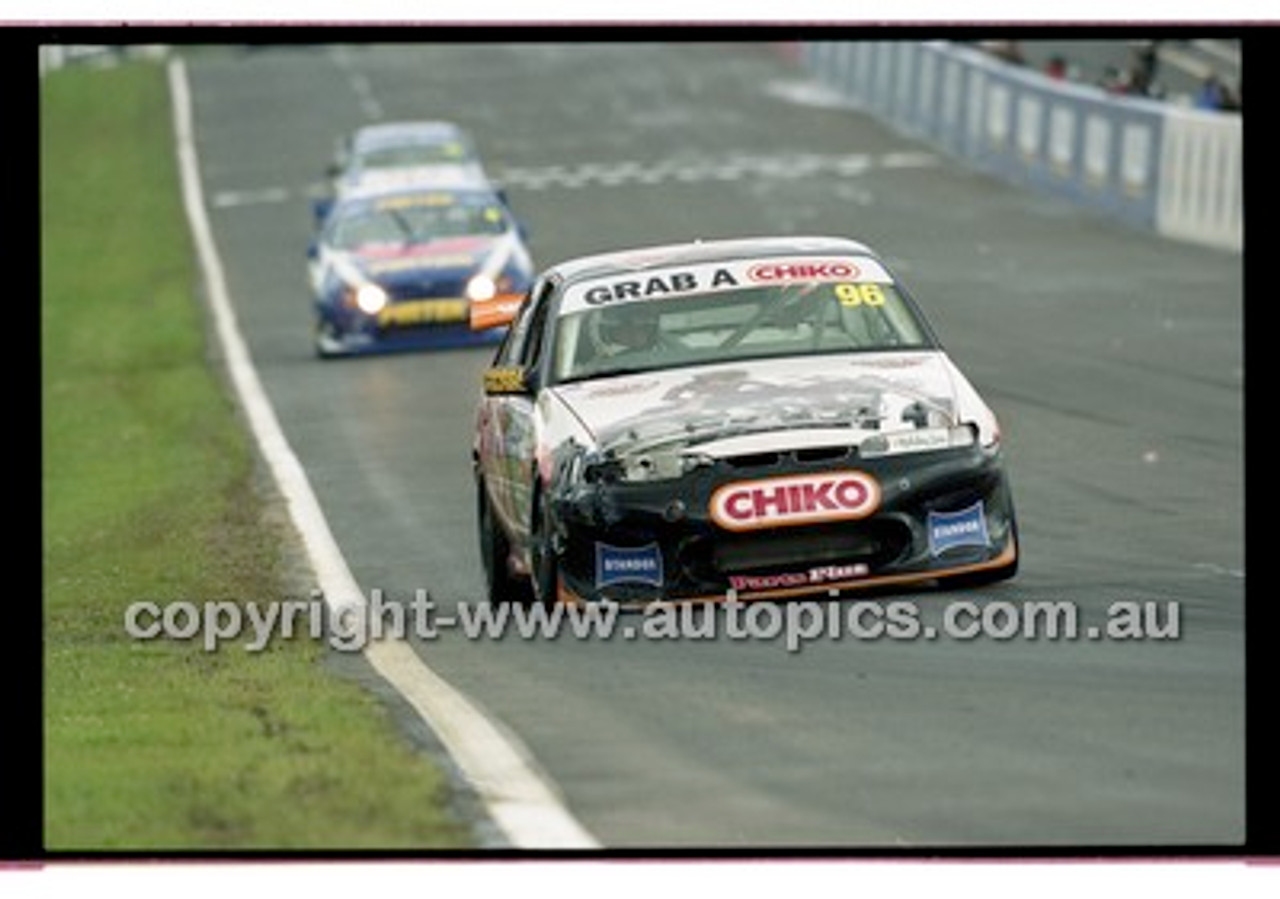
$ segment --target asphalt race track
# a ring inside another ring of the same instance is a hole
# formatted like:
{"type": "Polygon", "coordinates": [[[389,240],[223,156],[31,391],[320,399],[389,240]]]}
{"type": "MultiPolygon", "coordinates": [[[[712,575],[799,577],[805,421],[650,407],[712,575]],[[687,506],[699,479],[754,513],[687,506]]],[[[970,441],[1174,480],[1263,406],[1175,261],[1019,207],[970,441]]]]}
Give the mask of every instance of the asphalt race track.
{"type": "Polygon", "coordinates": [[[972,593],[909,593],[933,624],[950,601],[1072,603],[1084,624],[1103,624],[1113,602],[1150,603],[1162,624],[1177,610],[1175,639],[817,639],[790,653],[780,640],[468,640],[455,631],[416,645],[428,664],[523,738],[580,821],[606,847],[1238,847],[1245,833],[1243,266],[1240,256],[1162,240],[981,177],[823,96],[775,48],[745,44],[511,44],[202,48],[187,55],[204,188],[238,318],[270,398],[361,587],[405,600],[425,588],[442,612],[482,597],[469,457],[472,417],[489,349],[330,361],[314,359],[304,257],[312,199],[339,134],[376,119],[449,118],[468,128],[526,224],[538,263],[629,245],[734,235],[824,233],[860,238],[883,251],[927,310],[949,351],[1000,415],[1024,541],[1021,574],[1012,582],[972,593]]]}

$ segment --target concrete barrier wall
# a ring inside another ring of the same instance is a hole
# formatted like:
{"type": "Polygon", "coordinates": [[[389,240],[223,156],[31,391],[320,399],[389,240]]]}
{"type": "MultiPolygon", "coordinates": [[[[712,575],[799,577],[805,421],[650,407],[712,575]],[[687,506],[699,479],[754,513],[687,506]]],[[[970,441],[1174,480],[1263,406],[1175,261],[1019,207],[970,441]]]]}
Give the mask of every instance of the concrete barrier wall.
{"type": "Polygon", "coordinates": [[[1159,231],[1172,237],[1240,250],[1243,242],[1242,116],[1180,109],[1166,111],[1156,225],[1159,231]]]}
{"type": "Polygon", "coordinates": [[[999,178],[1063,196],[1134,224],[1176,238],[1240,252],[1243,238],[1242,166],[1242,120],[1239,114],[1194,111],[1163,102],[1111,95],[1096,87],[1052,80],[1036,71],[1003,63],[976,49],[947,42],[884,41],[880,42],[808,42],[800,45],[799,58],[821,81],[856,107],[999,178]]]}

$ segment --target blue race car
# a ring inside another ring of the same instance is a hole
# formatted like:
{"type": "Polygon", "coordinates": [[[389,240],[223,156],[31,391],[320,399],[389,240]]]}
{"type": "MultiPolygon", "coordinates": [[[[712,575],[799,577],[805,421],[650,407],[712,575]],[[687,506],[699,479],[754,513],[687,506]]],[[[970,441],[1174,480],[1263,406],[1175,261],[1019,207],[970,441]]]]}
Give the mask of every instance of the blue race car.
{"type": "Polygon", "coordinates": [[[334,203],[307,252],[315,311],[315,352],[322,357],[395,349],[465,346],[500,341],[533,279],[533,263],[524,241],[523,230],[492,186],[479,178],[466,186],[428,186],[352,191],[334,203]]]}

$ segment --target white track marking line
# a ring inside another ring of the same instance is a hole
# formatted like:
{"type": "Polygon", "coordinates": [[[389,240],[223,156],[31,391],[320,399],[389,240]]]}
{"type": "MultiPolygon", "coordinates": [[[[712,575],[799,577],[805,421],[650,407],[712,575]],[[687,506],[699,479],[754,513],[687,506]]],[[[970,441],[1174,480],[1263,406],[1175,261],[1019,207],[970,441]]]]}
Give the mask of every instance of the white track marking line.
{"type": "MultiPolygon", "coordinates": [[[[538,773],[527,749],[440,677],[402,640],[371,642],[363,652],[374,668],[408,701],[442,742],[480,797],[496,824],[516,848],[596,849],[600,845],[565,808],[551,785],[538,773]]],[[[299,459],[291,449],[263,389],[238,326],[209,221],[200,182],[189,87],[183,60],[173,59],[168,68],[184,205],[201,265],[216,332],[225,357],[228,374],[254,436],[284,498],[292,520],[300,534],[322,595],[332,611],[366,602],[334,538],[299,459]]]]}
{"type": "Polygon", "coordinates": [[[291,197],[289,189],[281,187],[271,187],[258,189],[219,192],[212,197],[212,206],[218,209],[249,205],[277,204],[289,201],[291,197]]]}
{"type": "Polygon", "coordinates": [[[349,52],[345,47],[340,46],[335,48],[332,55],[335,62],[344,73],[362,111],[368,119],[376,121],[384,118],[384,109],[374,93],[371,82],[366,75],[355,70],[349,52]]]}
{"type": "MultiPolygon", "coordinates": [[[[793,180],[827,175],[840,179],[853,179],[880,170],[887,171],[936,167],[939,159],[932,154],[913,151],[897,151],[874,156],[866,154],[783,154],[772,156],[732,154],[722,160],[661,160],[648,164],[632,161],[609,163],[586,162],[577,165],[515,166],[497,172],[496,180],[505,186],[526,190],[608,188],[659,184],[672,181],[683,184],[711,182],[793,180]]],[[[288,202],[300,197],[318,197],[326,195],[326,184],[312,184],[292,189],[280,186],[256,187],[215,192],[210,199],[212,207],[220,210],[288,202]]]]}

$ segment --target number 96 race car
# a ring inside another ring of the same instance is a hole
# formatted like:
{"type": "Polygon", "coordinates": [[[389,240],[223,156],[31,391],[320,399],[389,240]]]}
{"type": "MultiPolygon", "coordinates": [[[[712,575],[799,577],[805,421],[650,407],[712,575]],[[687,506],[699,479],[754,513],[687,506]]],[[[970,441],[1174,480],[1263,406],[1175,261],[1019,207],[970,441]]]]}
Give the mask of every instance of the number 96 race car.
{"type": "Polygon", "coordinates": [[[933,581],[973,584],[1008,578],[1017,571],[1019,552],[1014,510],[995,416],[945,353],[912,299],[871,248],[846,239],[796,237],[699,242],[592,256],[559,264],[537,278],[484,381],[473,446],[480,548],[491,601],[609,601],[638,605],[658,600],[766,599],[933,581]]]}

